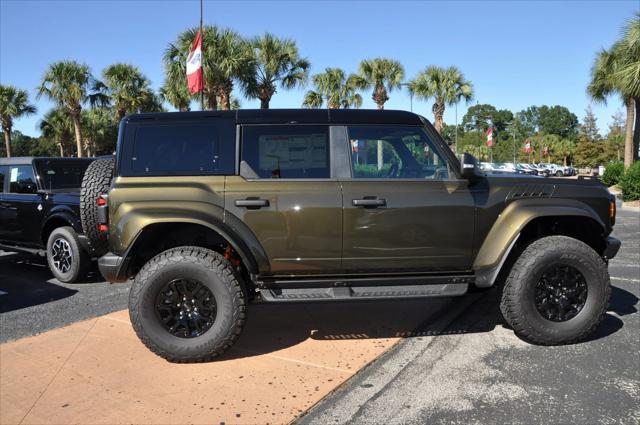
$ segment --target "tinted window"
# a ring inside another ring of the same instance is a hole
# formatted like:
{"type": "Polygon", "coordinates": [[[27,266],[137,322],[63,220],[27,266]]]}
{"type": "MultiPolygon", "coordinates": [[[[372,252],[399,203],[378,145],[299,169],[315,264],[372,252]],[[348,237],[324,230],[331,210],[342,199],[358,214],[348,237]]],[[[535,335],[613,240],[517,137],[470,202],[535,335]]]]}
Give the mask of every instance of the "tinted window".
{"type": "Polygon", "coordinates": [[[77,189],[81,187],[82,179],[87,168],[92,161],[90,160],[75,160],[71,161],[51,160],[36,160],[36,168],[43,188],[51,190],[77,189]]]}
{"type": "Polygon", "coordinates": [[[329,155],[329,139],[327,126],[299,126],[247,126],[243,128],[242,139],[242,158],[260,178],[330,178],[329,155]]]}
{"type": "Polygon", "coordinates": [[[9,166],[9,192],[12,193],[31,194],[37,192],[37,186],[32,166],[30,165],[24,165],[20,166],[9,166]]]}
{"type": "Polygon", "coordinates": [[[133,125],[127,130],[133,132],[133,137],[129,139],[131,145],[125,149],[123,163],[123,175],[187,175],[210,174],[233,174],[235,170],[235,138],[233,132],[233,125],[225,126],[217,123],[182,122],[178,123],[147,124],[133,125]]]}
{"type": "Polygon", "coordinates": [[[4,181],[5,179],[4,174],[6,170],[6,167],[2,166],[0,166],[0,193],[4,192],[4,181]]]}
{"type": "Polygon", "coordinates": [[[351,147],[351,156],[354,178],[383,178],[424,179],[443,180],[449,178],[448,166],[438,152],[434,150],[433,145],[421,127],[389,126],[349,126],[348,130],[351,147]]]}

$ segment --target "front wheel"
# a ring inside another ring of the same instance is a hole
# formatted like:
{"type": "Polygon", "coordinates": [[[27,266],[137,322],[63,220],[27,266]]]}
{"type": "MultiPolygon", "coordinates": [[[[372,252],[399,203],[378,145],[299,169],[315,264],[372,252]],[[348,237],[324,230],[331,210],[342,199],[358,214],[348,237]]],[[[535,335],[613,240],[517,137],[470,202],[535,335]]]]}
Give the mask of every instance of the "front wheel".
{"type": "Polygon", "coordinates": [[[65,226],[54,229],[48,238],[47,247],[47,262],[50,269],[56,278],[60,281],[66,283],[73,283],[78,281],[85,277],[90,267],[91,260],[89,254],[83,249],[73,228],[69,226],[65,226]]]}
{"type": "Polygon", "coordinates": [[[611,293],[610,280],[606,264],[593,249],[581,241],[565,236],[551,236],[539,239],[527,247],[513,266],[506,280],[501,301],[501,310],[505,319],[522,338],[530,342],[543,345],[558,345],[578,342],[588,337],[597,327],[605,315],[611,293]]]}
{"type": "Polygon", "coordinates": [[[562,171],[557,171],[555,174],[556,177],[563,177],[564,175],[562,171]]]}
{"type": "Polygon", "coordinates": [[[129,300],[129,313],[135,331],[143,343],[153,352],[169,361],[182,363],[207,361],[225,352],[233,344],[240,334],[245,321],[245,295],[231,264],[218,253],[204,248],[186,246],[170,249],[161,253],[145,264],[137,275],[131,288],[129,300]]]}

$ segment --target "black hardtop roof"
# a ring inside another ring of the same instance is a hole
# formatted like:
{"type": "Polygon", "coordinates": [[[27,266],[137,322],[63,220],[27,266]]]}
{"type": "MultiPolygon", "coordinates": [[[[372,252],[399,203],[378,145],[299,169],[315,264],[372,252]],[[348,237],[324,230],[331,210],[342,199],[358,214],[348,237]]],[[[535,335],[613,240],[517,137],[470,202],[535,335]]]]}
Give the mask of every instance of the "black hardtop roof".
{"type": "Polygon", "coordinates": [[[93,160],[96,158],[90,157],[81,158],[71,157],[36,157],[30,156],[28,157],[15,157],[5,158],[7,157],[0,158],[0,165],[27,165],[32,164],[33,160],[45,160],[62,161],[93,160]]]}
{"type": "Polygon", "coordinates": [[[166,112],[158,113],[147,113],[128,115],[123,121],[131,121],[189,119],[194,119],[206,117],[216,117],[234,119],[237,124],[270,124],[299,123],[308,124],[312,123],[323,124],[389,124],[422,125],[421,117],[411,112],[396,110],[337,109],[242,109],[231,111],[166,112]]]}

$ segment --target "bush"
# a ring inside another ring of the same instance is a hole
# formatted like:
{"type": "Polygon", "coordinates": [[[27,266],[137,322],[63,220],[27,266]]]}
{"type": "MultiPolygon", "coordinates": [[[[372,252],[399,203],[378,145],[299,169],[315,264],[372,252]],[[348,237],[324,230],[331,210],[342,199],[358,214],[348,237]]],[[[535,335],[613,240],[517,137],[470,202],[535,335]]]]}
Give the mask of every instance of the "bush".
{"type": "Polygon", "coordinates": [[[632,201],[640,199],[640,161],[636,161],[632,166],[628,168],[620,179],[618,186],[621,189],[623,201],[632,201]]]}
{"type": "Polygon", "coordinates": [[[623,162],[617,161],[611,163],[607,165],[604,172],[602,176],[602,182],[607,186],[613,186],[619,183],[619,181],[622,176],[624,172],[624,166],[623,162]]]}

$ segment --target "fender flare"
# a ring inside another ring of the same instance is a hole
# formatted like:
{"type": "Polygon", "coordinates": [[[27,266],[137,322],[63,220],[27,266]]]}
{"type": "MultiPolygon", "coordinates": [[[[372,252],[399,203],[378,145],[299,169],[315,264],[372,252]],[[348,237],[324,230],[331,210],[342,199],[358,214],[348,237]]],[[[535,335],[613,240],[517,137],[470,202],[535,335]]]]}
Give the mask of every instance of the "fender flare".
{"type": "Polygon", "coordinates": [[[111,234],[115,246],[123,252],[122,256],[127,258],[141,235],[152,225],[166,223],[179,223],[200,225],[217,233],[229,242],[229,243],[240,256],[250,274],[256,275],[269,268],[268,260],[263,248],[251,231],[237,219],[233,220],[221,207],[215,205],[189,202],[176,204],[168,204],[164,202],[161,208],[150,205],[146,206],[142,204],[152,204],[152,202],[137,203],[134,209],[125,204],[119,207],[117,213],[118,217],[113,221],[119,223],[119,231],[111,234]]]}
{"type": "Polygon", "coordinates": [[[564,200],[560,203],[552,205],[545,205],[534,199],[529,199],[511,202],[503,211],[493,225],[484,240],[476,256],[472,267],[476,274],[476,287],[491,287],[522,231],[529,223],[535,219],[543,217],[587,217],[599,224],[604,230],[606,226],[596,212],[589,206],[579,201],[573,200],[564,200]]]}

